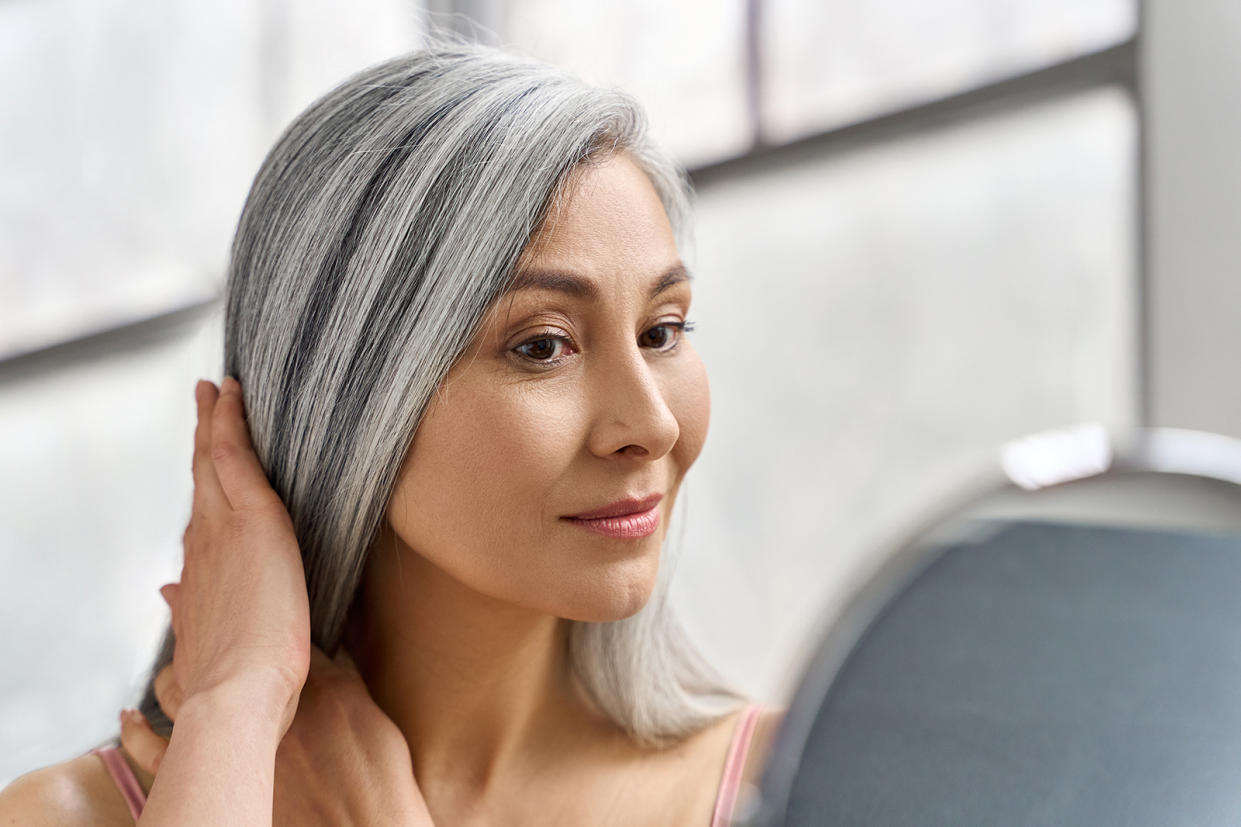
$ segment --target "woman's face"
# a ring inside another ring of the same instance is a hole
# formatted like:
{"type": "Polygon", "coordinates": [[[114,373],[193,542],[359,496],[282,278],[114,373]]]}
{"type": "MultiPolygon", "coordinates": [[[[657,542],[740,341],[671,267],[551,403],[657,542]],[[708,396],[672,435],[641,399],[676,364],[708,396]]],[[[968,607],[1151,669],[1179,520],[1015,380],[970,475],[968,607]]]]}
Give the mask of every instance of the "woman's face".
{"type": "Polygon", "coordinates": [[[404,554],[415,553],[479,593],[538,611],[576,620],[607,621],[632,615],[648,600],[655,582],[661,548],[679,484],[702,448],[709,422],[709,391],[704,365],[681,329],[690,310],[691,290],[667,217],[651,182],[629,156],[621,154],[578,168],[565,198],[523,254],[515,287],[491,307],[479,334],[445,380],[416,433],[386,515],[404,554]],[[620,502],[622,511],[650,511],[644,515],[588,520],[572,519],[620,502]]]}

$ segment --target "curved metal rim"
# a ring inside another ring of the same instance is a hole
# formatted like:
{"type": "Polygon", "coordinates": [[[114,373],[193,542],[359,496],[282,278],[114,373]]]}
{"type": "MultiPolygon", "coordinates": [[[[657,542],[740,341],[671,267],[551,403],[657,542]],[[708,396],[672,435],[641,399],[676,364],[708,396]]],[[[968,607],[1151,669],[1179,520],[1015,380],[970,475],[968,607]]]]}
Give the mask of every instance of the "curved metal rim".
{"type": "Polygon", "coordinates": [[[1159,428],[1111,430],[1095,423],[1039,433],[1006,443],[978,473],[979,484],[967,486],[949,502],[898,535],[899,540],[883,545],[878,567],[818,636],[821,642],[804,671],[773,744],[762,778],[756,807],[738,824],[776,825],[787,812],[792,789],[809,734],[821,704],[853,648],[893,598],[944,554],[944,547],[918,541],[984,497],[1013,490],[1047,488],[1117,472],[1157,472],[1200,477],[1241,485],[1241,439],[1186,429],[1159,428]],[[1037,470],[1022,464],[1021,451],[1039,459],[1037,470]]]}

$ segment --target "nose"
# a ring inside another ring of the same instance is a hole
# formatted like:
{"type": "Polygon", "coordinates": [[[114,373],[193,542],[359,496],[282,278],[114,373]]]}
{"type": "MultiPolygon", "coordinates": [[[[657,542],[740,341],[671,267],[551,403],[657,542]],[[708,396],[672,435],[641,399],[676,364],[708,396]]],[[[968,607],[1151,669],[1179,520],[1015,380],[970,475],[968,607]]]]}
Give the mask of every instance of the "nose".
{"type": "Polygon", "coordinates": [[[627,456],[649,460],[659,459],[671,451],[680,436],[680,427],[656,376],[639,349],[635,346],[596,366],[589,386],[593,416],[589,445],[591,452],[600,457],[627,456]]]}

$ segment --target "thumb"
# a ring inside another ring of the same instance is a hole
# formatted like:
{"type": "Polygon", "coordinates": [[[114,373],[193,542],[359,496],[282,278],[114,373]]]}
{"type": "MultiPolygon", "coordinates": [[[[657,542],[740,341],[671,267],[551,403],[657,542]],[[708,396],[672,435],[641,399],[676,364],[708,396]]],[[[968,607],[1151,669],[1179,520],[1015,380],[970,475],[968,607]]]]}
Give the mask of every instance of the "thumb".
{"type": "Polygon", "coordinates": [[[120,714],[122,746],[139,767],[154,776],[168,747],[168,740],[156,733],[141,712],[135,709],[125,709],[120,714]]]}

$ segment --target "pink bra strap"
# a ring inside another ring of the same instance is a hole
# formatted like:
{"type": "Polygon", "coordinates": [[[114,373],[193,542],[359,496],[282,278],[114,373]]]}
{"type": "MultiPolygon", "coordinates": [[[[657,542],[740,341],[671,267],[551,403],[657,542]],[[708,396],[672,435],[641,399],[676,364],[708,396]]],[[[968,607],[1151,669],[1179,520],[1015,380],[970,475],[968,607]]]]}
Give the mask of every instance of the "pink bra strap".
{"type": "Polygon", "coordinates": [[[136,776],[127,761],[117,748],[98,748],[91,751],[102,759],[109,774],[120,791],[126,802],[133,817],[137,821],[145,805],[146,797],[136,776]]]}
{"type": "Polygon", "coordinates": [[[762,709],[762,704],[752,704],[745,709],[736,730],[727,755],[722,779],[712,819],[712,827],[728,827],[732,819],[737,800],[747,756],[758,716],[762,709]]]}

